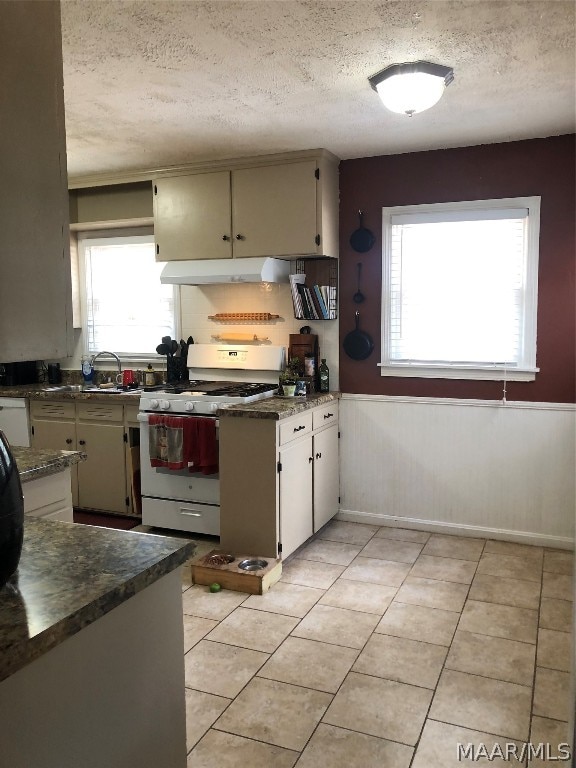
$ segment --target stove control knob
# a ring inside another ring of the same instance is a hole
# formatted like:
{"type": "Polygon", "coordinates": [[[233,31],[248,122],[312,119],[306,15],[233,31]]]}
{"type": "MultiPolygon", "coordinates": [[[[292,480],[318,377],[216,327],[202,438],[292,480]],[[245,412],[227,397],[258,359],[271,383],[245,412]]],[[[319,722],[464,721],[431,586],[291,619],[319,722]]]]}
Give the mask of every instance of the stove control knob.
{"type": "Polygon", "coordinates": [[[188,412],[190,412],[195,410],[195,403],[191,401],[187,401],[185,404],[185,410],[188,412]]]}
{"type": "Polygon", "coordinates": [[[159,407],[159,401],[155,399],[151,399],[153,400],[150,400],[149,407],[154,410],[158,409],[159,407]]]}
{"type": "Polygon", "coordinates": [[[163,410],[169,410],[170,408],[170,402],[167,400],[161,400],[159,401],[160,409],[163,410]]]}
{"type": "Polygon", "coordinates": [[[209,407],[210,412],[214,412],[218,410],[218,404],[216,403],[211,403],[210,402],[209,407]]]}

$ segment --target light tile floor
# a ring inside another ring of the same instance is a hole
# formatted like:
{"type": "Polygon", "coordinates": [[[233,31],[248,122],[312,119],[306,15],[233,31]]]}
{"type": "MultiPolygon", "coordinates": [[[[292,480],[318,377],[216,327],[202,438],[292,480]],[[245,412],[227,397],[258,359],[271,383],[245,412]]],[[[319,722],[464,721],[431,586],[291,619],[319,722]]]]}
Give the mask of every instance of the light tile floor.
{"type": "MultiPolygon", "coordinates": [[[[472,762],[458,760],[457,743],[483,745],[490,751],[525,742],[558,744],[567,740],[570,700],[573,553],[498,541],[333,521],[284,563],[282,579],[263,597],[228,591],[212,594],[207,587],[190,585],[190,569],[185,569],[183,591],[188,758],[188,768],[292,768],[449,768],[472,762]]],[[[494,760],[480,764],[526,765],[526,761],[494,760]]],[[[200,543],[197,555],[214,548],[214,539],[200,543]]],[[[568,763],[533,760],[530,767],[568,763]]]]}

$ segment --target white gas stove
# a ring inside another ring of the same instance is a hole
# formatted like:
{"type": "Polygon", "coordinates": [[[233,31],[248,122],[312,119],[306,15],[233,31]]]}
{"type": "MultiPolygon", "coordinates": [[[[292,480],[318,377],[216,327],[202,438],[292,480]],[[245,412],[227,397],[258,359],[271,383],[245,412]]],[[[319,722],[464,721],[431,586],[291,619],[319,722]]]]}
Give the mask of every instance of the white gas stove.
{"type": "Polygon", "coordinates": [[[217,411],[221,405],[241,404],[271,397],[277,392],[279,371],[283,369],[285,360],[285,347],[211,344],[190,345],[188,352],[188,367],[189,381],[172,383],[156,387],[145,387],[139,403],[142,510],[142,523],[152,526],[198,533],[219,535],[219,476],[217,472],[203,474],[190,466],[180,469],[151,465],[150,445],[154,446],[155,432],[159,415],[167,429],[186,429],[183,420],[192,426],[192,419],[211,419],[218,440],[217,411]]]}
{"type": "Polygon", "coordinates": [[[165,412],[200,415],[214,413],[221,404],[241,404],[273,396],[278,388],[278,372],[284,368],[285,348],[276,346],[261,346],[210,344],[199,344],[188,347],[188,371],[190,378],[188,382],[178,382],[151,388],[144,387],[144,392],[140,399],[139,411],[144,412],[165,412]]]}

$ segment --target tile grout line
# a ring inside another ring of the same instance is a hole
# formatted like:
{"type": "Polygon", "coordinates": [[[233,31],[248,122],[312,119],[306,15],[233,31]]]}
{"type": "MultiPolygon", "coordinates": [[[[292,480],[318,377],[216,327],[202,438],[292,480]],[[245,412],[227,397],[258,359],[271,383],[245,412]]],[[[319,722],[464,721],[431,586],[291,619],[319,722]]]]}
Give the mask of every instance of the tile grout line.
{"type": "Polygon", "coordinates": [[[442,675],[446,667],[446,661],[451,651],[453,642],[461,620],[471,587],[473,579],[476,574],[481,557],[486,545],[486,540],[484,540],[484,544],[475,568],[471,583],[468,586],[465,599],[462,604],[462,608],[459,614],[459,618],[455,628],[437,679],[436,685],[433,690],[431,700],[421,727],[419,736],[417,741],[409,768],[412,766],[416,757],[422,736],[427,723],[431,719],[430,714],[442,675]]]}

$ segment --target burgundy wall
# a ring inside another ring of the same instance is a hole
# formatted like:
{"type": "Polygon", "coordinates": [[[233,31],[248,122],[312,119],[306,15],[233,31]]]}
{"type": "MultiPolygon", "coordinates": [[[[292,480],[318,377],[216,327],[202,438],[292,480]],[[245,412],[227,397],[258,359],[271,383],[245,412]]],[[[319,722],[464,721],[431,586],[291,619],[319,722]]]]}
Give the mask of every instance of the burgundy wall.
{"type": "Polygon", "coordinates": [[[541,196],[537,355],[538,373],[534,382],[508,382],[507,399],[538,402],[576,402],[575,262],[575,135],[566,135],[552,138],[341,161],[340,167],[340,281],[339,304],[340,334],[340,387],[343,392],[394,395],[494,399],[502,397],[502,382],[382,377],[377,364],[380,360],[380,334],[382,207],[481,199],[532,196],[541,196]],[[352,361],[342,349],[343,338],[354,326],[354,311],[360,309],[360,328],[372,336],[376,348],[366,361],[352,361]],[[365,254],[355,253],[349,243],[350,234],[358,227],[358,209],[364,211],[364,223],[376,236],[376,244],[365,254]],[[362,262],[362,292],[367,296],[364,304],[354,304],[352,296],[356,290],[357,262],[362,262]]]}

